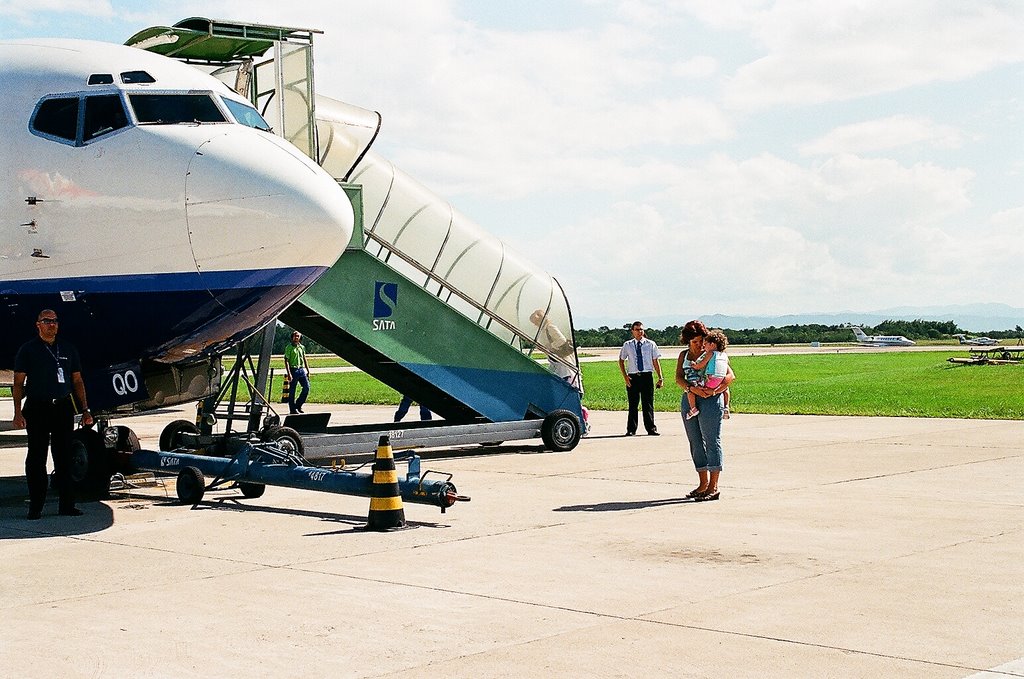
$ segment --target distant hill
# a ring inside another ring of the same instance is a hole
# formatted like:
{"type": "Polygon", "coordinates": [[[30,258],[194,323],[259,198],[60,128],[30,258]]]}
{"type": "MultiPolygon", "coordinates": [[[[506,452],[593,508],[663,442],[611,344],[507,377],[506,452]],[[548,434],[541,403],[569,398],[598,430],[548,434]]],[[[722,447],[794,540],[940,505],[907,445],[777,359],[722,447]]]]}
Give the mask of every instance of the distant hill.
{"type": "MultiPolygon", "coordinates": [[[[886,320],[916,320],[953,321],[961,328],[970,332],[981,333],[992,331],[1012,330],[1018,325],[1024,326],[1024,309],[996,303],[915,307],[901,307],[865,312],[826,312],[771,316],[736,316],[717,314],[687,315],[663,315],[640,318],[648,327],[660,329],[672,325],[680,326],[693,318],[700,318],[707,326],[727,329],[753,329],[810,324],[837,325],[848,323],[874,326],[886,320]]],[[[575,328],[580,329],[595,329],[602,326],[619,327],[635,319],[613,319],[596,317],[580,316],[574,318],[575,328]]]]}

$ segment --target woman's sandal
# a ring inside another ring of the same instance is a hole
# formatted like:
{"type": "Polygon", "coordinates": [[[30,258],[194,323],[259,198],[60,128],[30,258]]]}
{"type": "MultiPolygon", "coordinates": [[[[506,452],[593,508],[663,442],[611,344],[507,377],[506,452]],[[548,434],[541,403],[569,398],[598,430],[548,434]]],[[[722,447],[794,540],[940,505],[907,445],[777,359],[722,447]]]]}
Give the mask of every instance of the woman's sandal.
{"type": "Polygon", "coordinates": [[[699,498],[707,489],[702,489],[698,487],[689,492],[685,497],[688,498],[699,498]]]}
{"type": "Polygon", "coordinates": [[[720,491],[717,489],[711,492],[705,492],[697,496],[695,496],[695,500],[700,501],[712,501],[720,499],[720,491]]]}

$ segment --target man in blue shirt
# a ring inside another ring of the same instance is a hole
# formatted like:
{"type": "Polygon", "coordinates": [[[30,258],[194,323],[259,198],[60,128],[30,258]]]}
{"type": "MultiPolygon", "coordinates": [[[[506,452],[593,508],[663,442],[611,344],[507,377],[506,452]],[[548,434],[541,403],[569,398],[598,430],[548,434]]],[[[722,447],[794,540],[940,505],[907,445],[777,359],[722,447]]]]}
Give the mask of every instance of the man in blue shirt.
{"type": "Polygon", "coordinates": [[[48,309],[39,312],[36,324],[38,337],[24,344],[15,355],[13,393],[14,406],[13,427],[27,429],[28,447],[25,466],[29,495],[28,520],[40,519],[47,491],[47,448],[51,450],[59,495],[58,514],[65,516],[79,516],[83,512],[76,508],[73,484],[70,474],[70,449],[76,406],[72,393],[81,409],[83,425],[92,425],[93,419],[87,405],[85,390],[80,371],[80,360],[76,348],[67,341],[57,342],[58,320],[55,311],[48,309]]]}
{"type": "Polygon", "coordinates": [[[627,389],[628,411],[626,437],[635,435],[638,424],[638,406],[642,401],[643,422],[648,435],[659,436],[654,419],[654,392],[655,386],[660,389],[664,382],[659,359],[661,355],[656,343],[644,336],[644,327],[642,322],[636,320],[631,326],[632,339],[625,342],[620,352],[619,365],[627,389]],[[656,386],[653,378],[652,371],[657,373],[656,386]]]}

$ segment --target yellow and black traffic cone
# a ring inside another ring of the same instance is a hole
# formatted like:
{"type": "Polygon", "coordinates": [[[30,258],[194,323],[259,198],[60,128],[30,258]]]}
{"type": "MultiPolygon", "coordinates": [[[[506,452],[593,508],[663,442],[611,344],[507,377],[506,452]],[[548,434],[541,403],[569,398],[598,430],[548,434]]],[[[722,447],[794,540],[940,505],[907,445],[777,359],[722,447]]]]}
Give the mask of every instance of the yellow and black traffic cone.
{"type": "Polygon", "coordinates": [[[384,435],[379,438],[378,448],[373,466],[373,477],[371,489],[371,497],[366,530],[386,531],[406,527],[406,523],[396,469],[389,437],[384,435]]]}
{"type": "Polygon", "coordinates": [[[281,400],[280,398],[280,403],[284,404],[289,402],[290,390],[290,381],[289,377],[286,372],[283,378],[281,400]]]}

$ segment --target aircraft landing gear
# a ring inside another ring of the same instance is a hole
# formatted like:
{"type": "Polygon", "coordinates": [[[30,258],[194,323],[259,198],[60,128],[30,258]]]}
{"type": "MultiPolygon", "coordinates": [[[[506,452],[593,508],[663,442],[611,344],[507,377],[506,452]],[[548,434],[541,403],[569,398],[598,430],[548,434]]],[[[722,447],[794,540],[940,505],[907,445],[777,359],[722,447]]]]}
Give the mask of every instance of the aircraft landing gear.
{"type": "Polygon", "coordinates": [[[104,499],[108,496],[111,477],[124,462],[123,456],[129,456],[140,448],[139,440],[136,435],[130,428],[123,426],[104,426],[99,422],[98,427],[102,432],[89,428],[82,428],[72,432],[70,468],[69,472],[73,481],[77,498],[82,501],[104,499]]]}
{"type": "Polygon", "coordinates": [[[260,433],[260,437],[261,441],[274,443],[284,451],[300,457],[304,456],[304,446],[301,435],[294,428],[283,426],[271,426],[260,433]]]}
{"type": "Polygon", "coordinates": [[[200,429],[192,422],[182,419],[171,421],[161,432],[159,440],[159,446],[161,451],[172,451],[183,446],[181,434],[192,434],[196,435],[200,434],[200,429]]]}
{"type": "Polygon", "coordinates": [[[83,428],[74,431],[72,435],[70,473],[78,499],[86,501],[105,498],[109,487],[109,480],[112,473],[111,461],[107,453],[102,436],[96,430],[83,428]]]}

